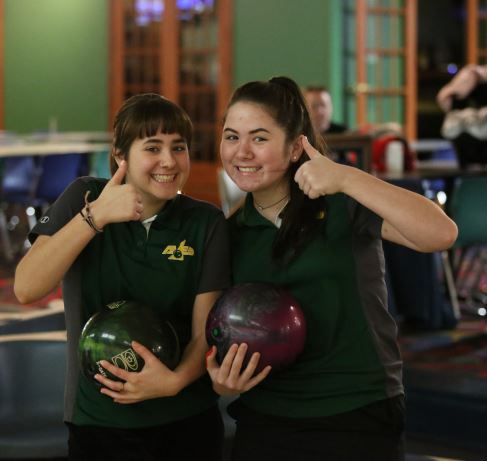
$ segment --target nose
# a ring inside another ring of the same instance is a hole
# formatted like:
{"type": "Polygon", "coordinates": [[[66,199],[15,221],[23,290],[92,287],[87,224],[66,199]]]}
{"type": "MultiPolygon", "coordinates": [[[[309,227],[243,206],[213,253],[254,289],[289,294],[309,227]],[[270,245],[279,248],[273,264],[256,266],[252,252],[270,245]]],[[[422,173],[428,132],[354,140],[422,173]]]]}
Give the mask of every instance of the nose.
{"type": "Polygon", "coordinates": [[[254,155],[251,148],[250,142],[247,140],[242,139],[238,144],[237,157],[244,159],[249,159],[253,158],[254,155]]]}
{"type": "Polygon", "coordinates": [[[159,157],[159,164],[161,168],[168,168],[166,169],[173,168],[176,164],[176,162],[172,153],[170,149],[162,149],[161,153],[159,157]]]}

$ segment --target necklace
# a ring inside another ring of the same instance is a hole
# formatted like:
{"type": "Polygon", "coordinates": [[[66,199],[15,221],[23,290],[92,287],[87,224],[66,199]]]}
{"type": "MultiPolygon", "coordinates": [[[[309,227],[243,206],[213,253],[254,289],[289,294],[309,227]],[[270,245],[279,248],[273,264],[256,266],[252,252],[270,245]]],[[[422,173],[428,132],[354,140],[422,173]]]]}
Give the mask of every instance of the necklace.
{"type": "Polygon", "coordinates": [[[281,214],[289,202],[289,199],[284,202],[284,203],[279,209],[276,214],[276,216],[274,220],[274,223],[277,228],[280,228],[282,223],[282,219],[281,214]]]}
{"type": "Polygon", "coordinates": [[[254,201],[254,203],[256,207],[257,207],[259,211],[262,211],[272,207],[280,203],[286,199],[289,195],[290,194],[287,194],[281,198],[277,201],[269,205],[265,206],[263,206],[256,202],[255,198],[254,201]]]}

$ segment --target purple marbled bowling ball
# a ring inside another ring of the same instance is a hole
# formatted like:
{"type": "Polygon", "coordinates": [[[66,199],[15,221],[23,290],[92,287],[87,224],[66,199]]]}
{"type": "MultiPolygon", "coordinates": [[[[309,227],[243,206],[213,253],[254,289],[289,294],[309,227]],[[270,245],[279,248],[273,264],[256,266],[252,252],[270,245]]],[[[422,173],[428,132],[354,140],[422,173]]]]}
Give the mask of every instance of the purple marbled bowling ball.
{"type": "Polygon", "coordinates": [[[303,349],[306,337],[306,322],[303,312],[296,299],[284,290],[267,283],[243,283],[234,286],[225,291],[217,301],[210,312],[206,324],[206,338],[209,345],[217,347],[217,360],[220,365],[228,350],[232,344],[246,343],[248,348],[242,369],[244,369],[253,353],[260,352],[261,356],[256,372],[257,373],[270,364],[273,372],[284,369],[294,362],[303,349]]]}

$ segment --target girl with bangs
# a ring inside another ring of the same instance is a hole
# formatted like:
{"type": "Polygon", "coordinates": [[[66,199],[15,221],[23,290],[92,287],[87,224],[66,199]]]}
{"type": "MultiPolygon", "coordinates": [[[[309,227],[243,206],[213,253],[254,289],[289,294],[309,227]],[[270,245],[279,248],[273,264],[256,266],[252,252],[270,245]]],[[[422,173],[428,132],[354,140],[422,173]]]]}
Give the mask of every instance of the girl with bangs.
{"type": "Polygon", "coordinates": [[[205,375],[204,356],[207,348],[204,331],[207,314],[221,291],[229,286],[229,255],[225,221],[222,212],[212,205],[191,198],[181,193],[188,178],[190,168],[189,151],[193,126],[187,115],[179,106],[155,93],[132,96],[123,105],[115,118],[110,180],[90,177],[79,178],[71,184],[34,227],[29,236],[33,244],[16,269],[15,292],[20,302],[29,303],[46,295],[62,281],[68,342],[68,367],[65,400],[65,421],[69,429],[69,459],[144,460],[167,459],[190,460],[198,458],[220,460],[223,437],[223,426],[209,378],[205,375]],[[122,301],[133,301],[149,306],[171,322],[177,331],[182,351],[180,363],[172,371],[156,358],[144,345],[134,341],[131,347],[146,363],[140,372],[129,372],[103,360],[100,365],[122,381],[111,380],[99,374],[91,381],[81,372],[77,349],[82,327],[92,315],[122,301]]]}

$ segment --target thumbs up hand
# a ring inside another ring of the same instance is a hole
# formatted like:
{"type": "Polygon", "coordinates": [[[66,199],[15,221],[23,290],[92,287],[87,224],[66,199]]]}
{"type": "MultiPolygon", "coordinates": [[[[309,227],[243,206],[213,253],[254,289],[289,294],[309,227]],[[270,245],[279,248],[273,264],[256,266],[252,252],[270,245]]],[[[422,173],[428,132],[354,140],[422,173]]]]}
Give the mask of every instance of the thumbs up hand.
{"type": "Polygon", "coordinates": [[[296,172],[294,179],[297,183],[302,191],[312,200],[324,195],[333,194],[343,191],[343,185],[345,180],[347,167],[340,165],[323,155],[310,144],[306,136],[301,137],[303,149],[310,159],[301,165],[296,172]]]}
{"type": "Polygon", "coordinates": [[[99,197],[89,205],[94,221],[98,227],[103,228],[106,224],[119,222],[134,221],[140,220],[143,210],[143,206],[140,194],[136,190],[131,184],[122,184],[127,172],[127,163],[124,159],[120,164],[118,169],[106,185],[99,197]]]}

